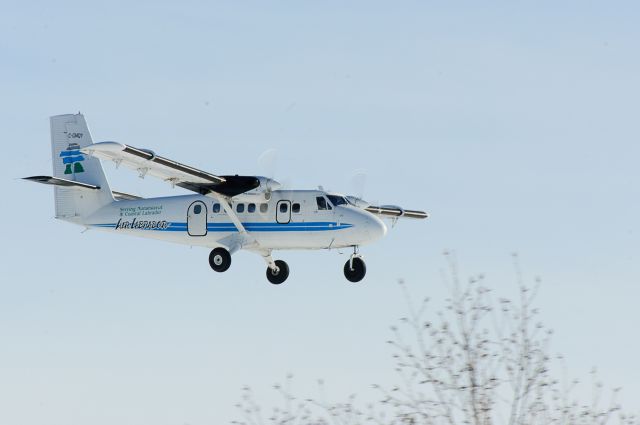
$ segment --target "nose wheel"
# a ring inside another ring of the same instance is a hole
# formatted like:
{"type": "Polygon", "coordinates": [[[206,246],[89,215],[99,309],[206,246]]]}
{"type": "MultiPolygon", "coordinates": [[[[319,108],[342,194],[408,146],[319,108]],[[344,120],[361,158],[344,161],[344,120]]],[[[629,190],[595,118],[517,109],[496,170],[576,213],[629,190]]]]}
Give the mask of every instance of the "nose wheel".
{"type": "Polygon", "coordinates": [[[228,250],[219,247],[212,250],[209,256],[209,263],[212,269],[217,272],[223,272],[229,269],[231,262],[231,255],[228,250]]]}
{"type": "Polygon", "coordinates": [[[347,280],[351,282],[359,282],[365,277],[366,273],[366,267],[365,263],[360,255],[354,252],[349,260],[345,263],[344,268],[344,274],[347,280]]]}

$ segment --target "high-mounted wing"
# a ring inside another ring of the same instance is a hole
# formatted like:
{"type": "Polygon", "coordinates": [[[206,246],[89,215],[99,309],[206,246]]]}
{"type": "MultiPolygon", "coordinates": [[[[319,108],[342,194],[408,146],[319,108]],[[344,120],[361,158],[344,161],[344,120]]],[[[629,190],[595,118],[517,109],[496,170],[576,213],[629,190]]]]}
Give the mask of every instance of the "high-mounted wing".
{"type": "Polygon", "coordinates": [[[158,155],[152,151],[138,148],[115,142],[99,142],[87,146],[81,149],[83,153],[101,159],[114,161],[118,165],[137,170],[141,177],[148,175],[159,178],[171,184],[205,195],[212,192],[231,197],[253,189],[259,186],[259,179],[252,176],[218,176],[158,155]]]}
{"type": "Polygon", "coordinates": [[[429,214],[423,211],[413,210],[408,210],[401,208],[397,206],[366,206],[365,210],[371,213],[382,216],[396,218],[403,217],[421,219],[429,218],[429,214]]]}

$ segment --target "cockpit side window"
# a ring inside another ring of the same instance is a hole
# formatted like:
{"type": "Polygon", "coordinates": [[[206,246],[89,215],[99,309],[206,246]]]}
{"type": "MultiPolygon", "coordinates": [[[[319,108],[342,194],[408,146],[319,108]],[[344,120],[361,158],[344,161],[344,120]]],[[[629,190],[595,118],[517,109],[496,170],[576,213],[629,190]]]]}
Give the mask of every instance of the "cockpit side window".
{"type": "Polygon", "coordinates": [[[335,206],[343,205],[348,204],[348,202],[345,197],[334,195],[327,195],[327,197],[331,203],[335,206]]]}
{"type": "Polygon", "coordinates": [[[328,206],[326,199],[322,196],[321,196],[316,197],[316,198],[318,210],[327,210],[329,209],[328,206]]]}

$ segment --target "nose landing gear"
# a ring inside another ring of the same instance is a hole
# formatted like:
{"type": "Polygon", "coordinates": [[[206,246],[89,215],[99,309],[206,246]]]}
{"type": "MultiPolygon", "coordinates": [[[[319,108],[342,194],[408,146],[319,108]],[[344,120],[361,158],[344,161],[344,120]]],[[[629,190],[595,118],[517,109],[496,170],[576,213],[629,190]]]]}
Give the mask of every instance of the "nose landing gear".
{"type": "Polygon", "coordinates": [[[345,263],[344,268],[344,274],[347,280],[351,282],[359,282],[365,277],[366,273],[366,265],[361,256],[358,252],[358,248],[354,245],[354,251],[349,260],[345,263]]]}

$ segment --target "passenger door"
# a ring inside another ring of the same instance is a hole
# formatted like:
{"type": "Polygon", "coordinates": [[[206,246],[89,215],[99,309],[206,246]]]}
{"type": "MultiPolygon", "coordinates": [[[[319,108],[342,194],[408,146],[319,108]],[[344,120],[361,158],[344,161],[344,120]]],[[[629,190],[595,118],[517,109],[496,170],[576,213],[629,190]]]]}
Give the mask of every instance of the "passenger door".
{"type": "Polygon", "coordinates": [[[205,203],[201,201],[195,201],[189,206],[187,216],[187,228],[189,236],[205,236],[207,233],[207,208],[205,203]]]}
{"type": "Polygon", "coordinates": [[[288,224],[291,220],[291,202],[287,200],[282,200],[277,203],[276,208],[276,219],[277,223],[282,224],[288,224]]]}

